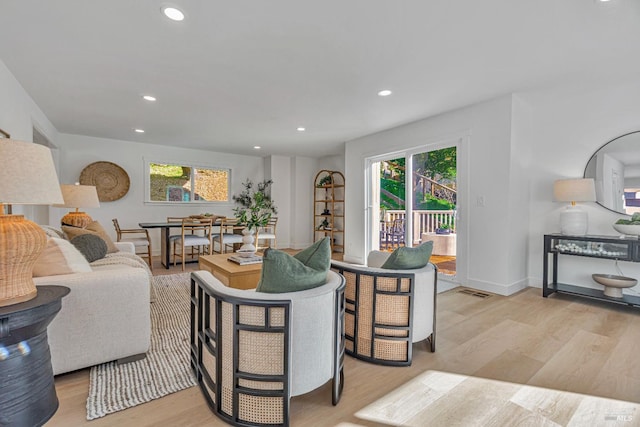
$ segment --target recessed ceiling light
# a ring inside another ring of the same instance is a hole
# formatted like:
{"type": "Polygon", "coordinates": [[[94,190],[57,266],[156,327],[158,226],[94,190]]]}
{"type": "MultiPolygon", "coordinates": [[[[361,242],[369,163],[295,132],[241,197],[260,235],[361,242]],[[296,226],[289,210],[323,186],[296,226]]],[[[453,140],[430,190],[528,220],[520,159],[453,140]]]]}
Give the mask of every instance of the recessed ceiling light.
{"type": "Polygon", "coordinates": [[[388,96],[392,94],[392,91],[390,90],[382,90],[378,92],[378,96],[384,97],[388,96]]]}
{"type": "Polygon", "coordinates": [[[261,149],[261,146],[259,146],[255,145],[257,146],[252,147],[257,150],[261,149]]]}
{"type": "Polygon", "coordinates": [[[149,95],[143,95],[142,98],[147,101],[153,102],[157,100],[157,98],[153,96],[149,95]]]}
{"type": "Polygon", "coordinates": [[[176,21],[180,21],[184,20],[185,16],[183,12],[178,9],[174,7],[165,7],[161,10],[164,14],[166,16],[170,19],[176,21]]]}
{"type": "Polygon", "coordinates": [[[145,130],[137,128],[133,130],[137,133],[145,133],[145,130]]]}
{"type": "Polygon", "coordinates": [[[298,126],[297,131],[302,132],[306,131],[306,128],[304,127],[299,127],[298,126]]]}

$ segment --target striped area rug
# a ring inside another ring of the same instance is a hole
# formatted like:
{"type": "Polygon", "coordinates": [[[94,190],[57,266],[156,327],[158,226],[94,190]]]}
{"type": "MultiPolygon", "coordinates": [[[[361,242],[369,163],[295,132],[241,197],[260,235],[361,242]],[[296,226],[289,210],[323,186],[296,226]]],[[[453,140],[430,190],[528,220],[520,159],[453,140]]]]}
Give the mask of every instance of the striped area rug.
{"type": "Polygon", "coordinates": [[[152,279],[157,299],[151,306],[151,321],[152,329],[150,349],[145,359],[122,365],[111,362],[92,367],[90,374],[90,387],[87,402],[87,419],[91,420],[147,402],[196,385],[196,381],[191,372],[189,359],[190,311],[190,272],[172,275],[156,276],[152,279]]]}

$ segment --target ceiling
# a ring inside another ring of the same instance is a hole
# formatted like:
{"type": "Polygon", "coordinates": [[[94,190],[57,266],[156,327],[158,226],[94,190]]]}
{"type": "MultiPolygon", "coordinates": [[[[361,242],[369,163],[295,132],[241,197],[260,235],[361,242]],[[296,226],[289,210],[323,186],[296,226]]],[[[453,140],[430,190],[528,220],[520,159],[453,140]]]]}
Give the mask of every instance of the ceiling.
{"type": "Polygon", "coordinates": [[[60,132],[250,155],[288,154],[318,157],[342,152],[345,141],[508,93],[528,91],[576,82],[609,82],[640,74],[640,4],[638,0],[470,0],[176,0],[171,2],[187,14],[184,22],[171,22],[159,11],[166,2],[151,0],[113,0],[106,2],[71,0],[1,0],[0,5],[0,58],[60,132]],[[158,100],[153,104],[141,99],[141,94],[153,94],[158,100]],[[394,92],[385,98],[376,95],[383,88],[394,92]],[[134,133],[133,128],[144,128],[145,134],[134,133]]]}

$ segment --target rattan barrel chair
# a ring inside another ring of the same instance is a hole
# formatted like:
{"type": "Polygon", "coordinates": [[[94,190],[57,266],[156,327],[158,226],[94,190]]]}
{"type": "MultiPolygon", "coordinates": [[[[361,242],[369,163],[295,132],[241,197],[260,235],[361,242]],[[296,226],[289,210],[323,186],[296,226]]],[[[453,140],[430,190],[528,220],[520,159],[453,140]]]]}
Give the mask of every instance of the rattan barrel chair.
{"type": "Polygon", "coordinates": [[[137,255],[144,256],[146,257],[150,268],[152,271],[152,245],[148,230],[144,229],[124,229],[120,228],[118,220],[114,217],[112,220],[116,233],[118,242],[130,242],[134,244],[137,255]],[[138,248],[142,248],[143,251],[139,251],[138,248]]]}
{"type": "Polygon", "coordinates": [[[431,352],[435,352],[436,323],[437,267],[431,263],[422,268],[414,270],[393,270],[379,268],[390,254],[387,252],[373,251],[369,254],[367,266],[350,264],[333,260],[331,269],[343,275],[346,281],[345,298],[345,329],[346,353],[357,358],[374,363],[386,365],[406,366],[412,363],[412,344],[426,340],[431,352]]]}
{"type": "Polygon", "coordinates": [[[199,271],[191,274],[191,365],[209,407],[219,417],[232,425],[245,426],[289,426],[290,397],[307,393],[332,381],[332,404],[337,405],[343,388],[344,336],[344,277],[329,270],[325,285],[303,291],[283,293],[265,293],[227,287],[207,271],[199,271]]]}

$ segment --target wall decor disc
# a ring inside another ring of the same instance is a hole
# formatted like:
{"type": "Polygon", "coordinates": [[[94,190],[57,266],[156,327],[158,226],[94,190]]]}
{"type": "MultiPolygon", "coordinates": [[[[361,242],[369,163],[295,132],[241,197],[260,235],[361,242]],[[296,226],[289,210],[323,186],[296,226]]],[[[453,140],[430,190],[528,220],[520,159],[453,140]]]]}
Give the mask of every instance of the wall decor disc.
{"type": "Polygon", "coordinates": [[[82,170],[79,180],[80,184],[85,185],[91,185],[95,186],[97,191],[99,200],[102,202],[118,200],[126,195],[130,186],[130,180],[126,171],[115,163],[104,161],[99,161],[89,165],[82,170]]]}

